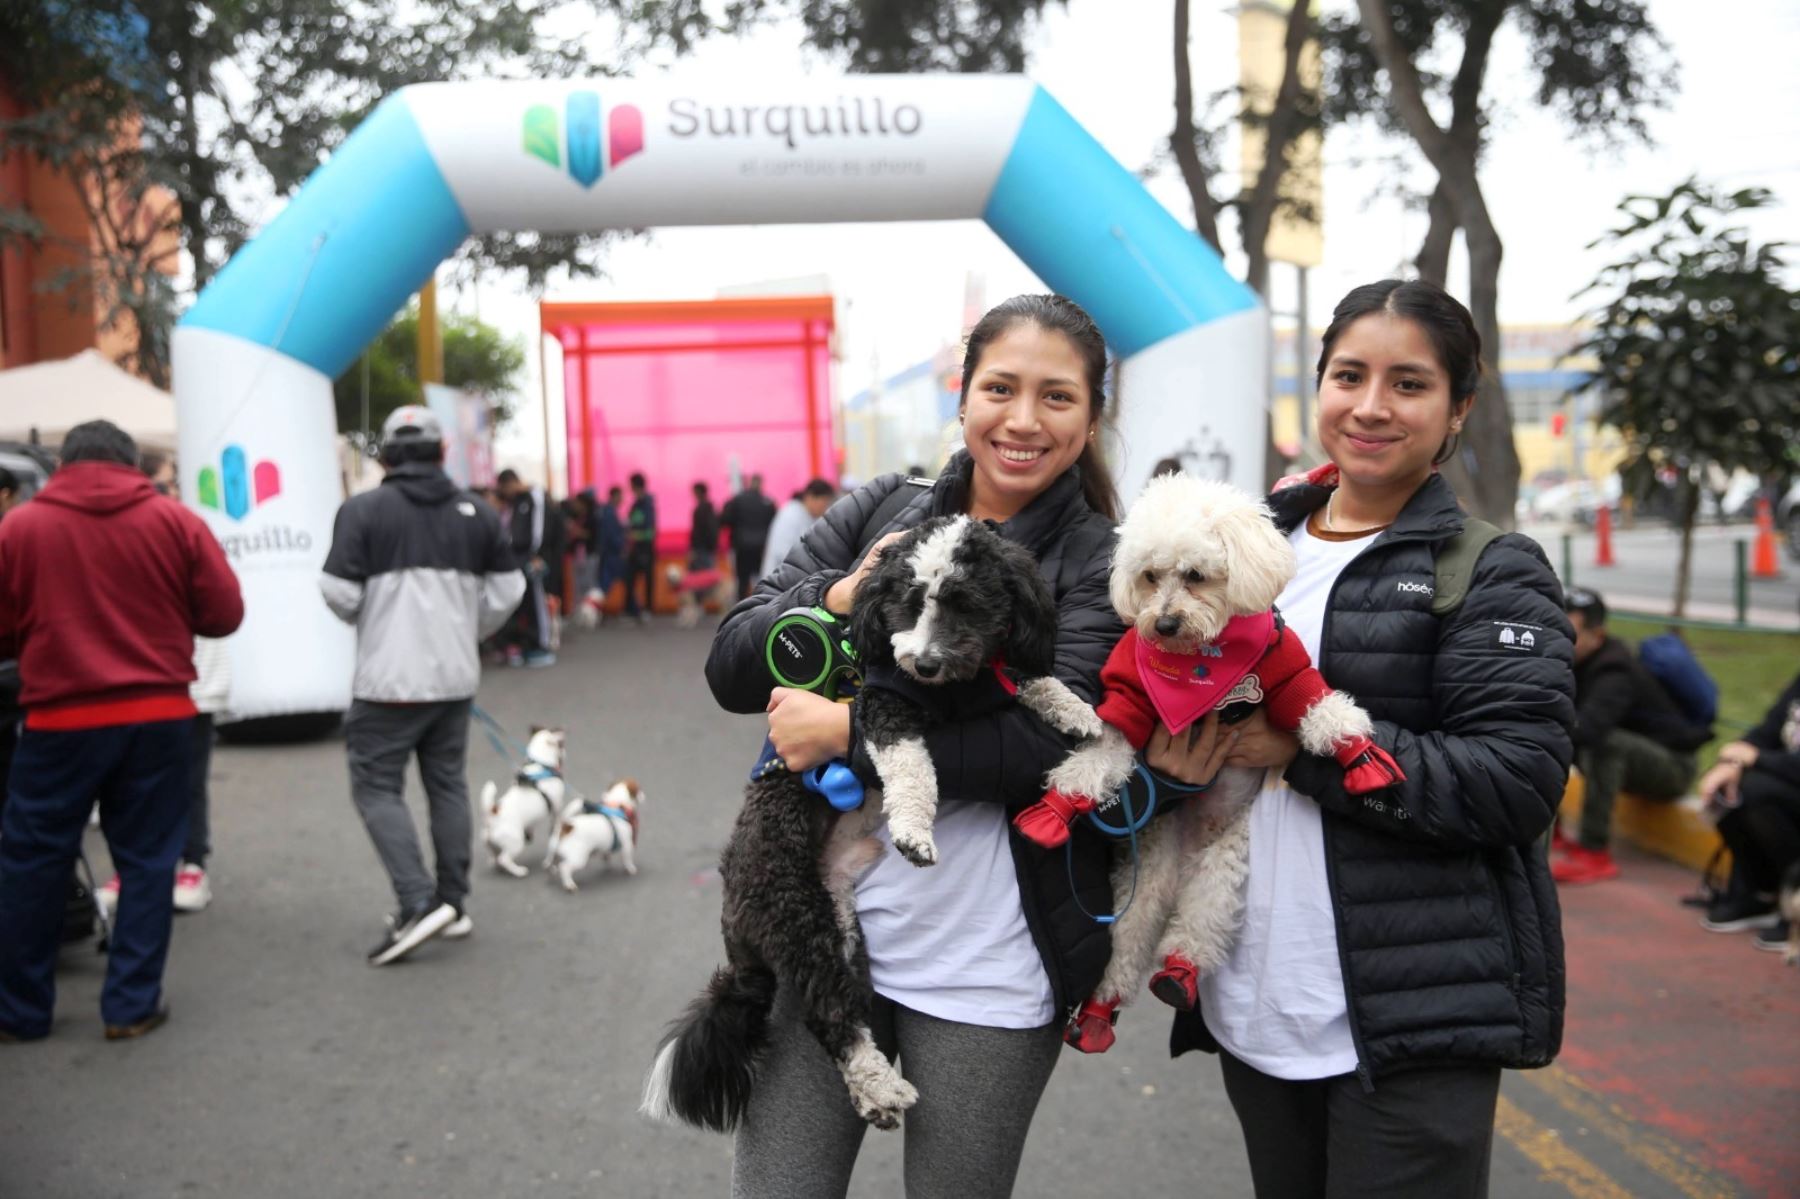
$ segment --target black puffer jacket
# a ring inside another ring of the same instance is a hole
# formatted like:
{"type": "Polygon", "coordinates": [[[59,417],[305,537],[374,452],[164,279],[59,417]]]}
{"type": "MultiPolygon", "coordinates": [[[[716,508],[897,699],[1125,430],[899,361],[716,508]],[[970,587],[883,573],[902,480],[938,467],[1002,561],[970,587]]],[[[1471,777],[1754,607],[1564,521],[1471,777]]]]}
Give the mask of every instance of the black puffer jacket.
{"type": "MultiPolygon", "coordinates": [[[[1573,721],[1572,630],[1561,608],[1559,586],[1539,546],[1519,534],[1502,535],[1483,551],[1460,609],[1441,620],[1430,612],[1436,553],[1465,522],[1448,484],[1435,474],[1410,499],[1395,523],[1343,569],[1327,603],[1318,665],[1328,682],[1355,697],[1375,718],[1375,740],[1394,754],[1408,777],[1397,789],[1362,797],[1348,795],[1335,761],[1302,753],[1285,774],[1290,786],[1319,803],[1351,1027],[1364,1079],[1413,1064],[1455,1062],[1531,1068],[1549,1063],[1560,1048],[1564,1003],[1564,968],[1559,906],[1540,840],[1550,825],[1567,780],[1573,721]]],[[[1289,531],[1327,500],[1327,488],[1307,483],[1277,491],[1269,500],[1281,526],[1289,531]]],[[[1171,1051],[1217,1047],[1197,1017],[1177,1017],[1171,1051]]]]}
{"type": "MultiPolygon", "coordinates": [[[[900,474],[883,476],[839,500],[803,538],[782,564],[725,618],[715,638],[706,666],[707,679],[720,706],[738,713],[763,713],[772,687],[762,648],[777,617],[791,607],[819,605],[831,583],[854,569],[866,547],[887,531],[911,528],[931,516],[961,513],[967,506],[968,459],[958,454],[940,479],[876,529],[869,521],[897,487],[910,486],[900,474]]],[[[1055,675],[1089,702],[1098,702],[1100,669],[1123,630],[1107,595],[1113,540],[1111,522],[1087,506],[1074,467],[1000,530],[1003,536],[1032,550],[1058,602],[1059,620],[1055,675]]],[[[1081,911],[1110,912],[1109,845],[1081,832],[1068,863],[1062,850],[1045,852],[1014,832],[1010,835],[1024,913],[1049,977],[1059,1011],[1065,1014],[1096,987],[1111,952],[1108,931],[1081,911]]],[[[944,799],[1000,802],[1011,812],[1042,798],[1045,774],[1070,750],[1072,742],[1015,703],[996,713],[936,726],[927,739],[944,799]]],[[[873,777],[865,761],[855,761],[859,746],[851,747],[857,773],[873,777]]]]}

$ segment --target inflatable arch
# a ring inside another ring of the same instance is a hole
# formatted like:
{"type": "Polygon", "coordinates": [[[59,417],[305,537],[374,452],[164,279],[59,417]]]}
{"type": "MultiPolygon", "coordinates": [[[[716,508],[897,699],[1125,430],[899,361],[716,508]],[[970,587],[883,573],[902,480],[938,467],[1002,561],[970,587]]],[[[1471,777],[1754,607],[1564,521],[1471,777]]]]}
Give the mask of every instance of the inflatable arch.
{"type": "Polygon", "coordinates": [[[1248,489],[1260,486],[1267,362],[1265,319],[1254,297],[1048,94],[1022,76],[864,76],[772,82],[750,94],[670,81],[481,82],[411,86],[385,100],[259,236],[243,248],[199,296],[174,333],[173,361],[184,494],[218,534],[244,585],[249,616],[233,643],[233,715],[242,718],[339,711],[348,705],[354,638],[323,606],[315,586],[339,502],[332,383],[444,258],[473,233],[506,229],[558,232],[669,225],[983,218],[1038,276],[1095,316],[1118,359],[1120,486],[1130,495],[1161,456],[1186,453],[1248,489]]]}

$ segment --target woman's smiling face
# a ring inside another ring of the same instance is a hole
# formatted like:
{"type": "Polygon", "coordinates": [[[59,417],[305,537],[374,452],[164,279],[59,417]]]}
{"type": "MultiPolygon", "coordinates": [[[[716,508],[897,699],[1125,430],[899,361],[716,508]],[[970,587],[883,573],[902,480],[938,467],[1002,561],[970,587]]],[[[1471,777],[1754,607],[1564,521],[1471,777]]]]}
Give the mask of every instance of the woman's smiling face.
{"type": "Polygon", "coordinates": [[[984,348],[968,385],[962,413],[964,442],[974,464],[972,515],[1010,520],[1078,460],[1094,427],[1092,395],[1082,354],[1066,335],[1023,320],[997,336],[984,348]]]}
{"type": "Polygon", "coordinates": [[[1355,320],[1337,338],[1323,372],[1319,394],[1318,431],[1322,447],[1345,478],[1369,489],[1417,485],[1431,472],[1434,458],[1468,407],[1463,396],[1453,404],[1449,377],[1430,338],[1414,321],[1385,313],[1372,313],[1355,320]]]}

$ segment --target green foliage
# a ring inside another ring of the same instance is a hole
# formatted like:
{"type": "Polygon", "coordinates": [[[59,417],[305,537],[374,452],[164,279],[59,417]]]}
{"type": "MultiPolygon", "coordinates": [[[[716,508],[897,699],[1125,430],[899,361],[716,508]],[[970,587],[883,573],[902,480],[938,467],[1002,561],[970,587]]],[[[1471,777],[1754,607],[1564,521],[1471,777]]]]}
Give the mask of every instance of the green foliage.
{"type": "MultiPolygon", "coordinates": [[[[1708,628],[1684,628],[1680,634],[1702,666],[1720,687],[1717,736],[1698,752],[1702,773],[1715,762],[1718,749],[1761,721],[1763,715],[1794,677],[1795,663],[1800,661],[1800,634],[1727,630],[1708,628]]],[[[1652,620],[1608,617],[1608,632],[1636,645],[1649,636],[1666,631],[1667,627],[1652,620]]]]}
{"type": "Polygon", "coordinates": [[[651,42],[685,54],[701,41],[716,34],[738,35],[762,23],[795,18],[803,25],[805,45],[859,73],[1020,72],[1028,59],[1024,40],[1049,0],[730,0],[721,7],[698,0],[609,0],[609,7],[651,42]]]}
{"type": "MultiPolygon", "coordinates": [[[[455,314],[440,316],[445,384],[484,396],[492,406],[496,424],[510,418],[515,386],[524,367],[524,344],[471,317],[455,314]]],[[[423,402],[417,367],[419,314],[415,303],[386,328],[366,349],[369,397],[369,428],[377,431],[388,414],[398,407],[423,402]]],[[[333,385],[339,431],[361,433],[364,360],[359,358],[333,385]]]]}
{"type": "MultiPolygon", "coordinates": [[[[292,194],[381,99],[407,84],[440,80],[609,74],[612,63],[598,60],[568,30],[591,22],[606,0],[209,0],[20,0],[0,7],[0,71],[33,114],[27,121],[0,124],[0,156],[17,149],[73,158],[83,146],[114,143],[122,121],[137,121],[142,138],[114,173],[139,188],[158,183],[177,195],[180,205],[166,218],[179,226],[183,247],[192,255],[195,286],[202,288],[262,220],[266,193],[292,194]]],[[[472,239],[457,256],[461,276],[489,270],[521,275],[534,290],[558,267],[580,276],[598,274],[604,245],[619,234],[495,236],[472,239]]],[[[152,334],[165,342],[173,303],[165,286],[152,317],[152,334]]],[[[142,264],[112,262],[107,269],[142,271],[142,264]]]]}
{"type": "Polygon", "coordinates": [[[108,12],[83,6],[20,6],[0,10],[0,75],[16,95],[35,101],[38,107],[14,119],[0,120],[0,159],[14,153],[35,156],[75,181],[74,198],[84,209],[86,235],[75,239],[58,235],[24,209],[0,205],[0,251],[15,243],[47,250],[71,263],[40,283],[41,290],[71,305],[97,303],[100,329],[124,332],[134,347],[121,362],[158,385],[168,385],[168,336],[174,320],[175,294],[170,282],[177,211],[151,189],[155,179],[142,147],[120,120],[144,95],[153,94],[157,76],[143,54],[132,51],[134,33],[108,12]],[[91,47],[108,47],[97,59],[91,47]]]}
{"type": "MultiPolygon", "coordinates": [[[[1510,20],[1524,36],[1536,103],[1559,114],[1572,132],[1609,144],[1625,137],[1648,142],[1644,110],[1666,107],[1678,84],[1666,42],[1650,19],[1644,0],[1390,0],[1388,6],[1397,39],[1418,70],[1427,95],[1448,106],[1458,75],[1429,69],[1435,52],[1460,47],[1462,34],[1477,20],[1510,20]]],[[[1353,8],[1322,16],[1320,28],[1327,124],[1369,119],[1393,135],[1407,133],[1392,107],[1369,37],[1353,8]]],[[[1485,129],[1490,118],[1483,105],[1470,115],[1471,129],[1485,129]]]]}
{"type": "Polygon", "coordinates": [[[1588,316],[1592,331],[1571,355],[1591,355],[1597,364],[1592,382],[1600,397],[1599,423],[1619,429],[1625,441],[1627,483],[1642,486],[1659,469],[1673,468],[1692,482],[1707,465],[1762,474],[1781,471],[1800,433],[1800,295],[1783,284],[1782,245],[1753,243],[1744,229],[1732,223],[1735,214],[1772,203],[1766,189],[1720,192],[1689,179],[1665,197],[1631,195],[1619,206],[1625,221],[1589,245],[1613,247],[1620,253],[1581,294],[1606,297],[1588,316]]]}

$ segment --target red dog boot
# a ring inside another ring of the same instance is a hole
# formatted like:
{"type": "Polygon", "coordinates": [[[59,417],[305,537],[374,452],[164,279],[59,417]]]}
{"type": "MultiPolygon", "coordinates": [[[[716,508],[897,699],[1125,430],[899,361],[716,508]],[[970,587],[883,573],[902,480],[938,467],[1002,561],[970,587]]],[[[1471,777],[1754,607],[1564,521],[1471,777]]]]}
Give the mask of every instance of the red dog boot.
{"type": "Polygon", "coordinates": [[[1025,838],[1044,848],[1053,848],[1064,844],[1069,838],[1069,828],[1077,816],[1092,811],[1096,803],[1086,796],[1064,794],[1052,789],[1037,803],[1021,811],[1014,818],[1013,823],[1025,838]]]}
{"type": "Polygon", "coordinates": [[[1345,769],[1344,782],[1345,790],[1351,794],[1368,794],[1405,781],[1405,774],[1389,753],[1366,737],[1359,737],[1338,744],[1334,751],[1334,757],[1345,769]]]}
{"type": "Polygon", "coordinates": [[[1179,954],[1171,953],[1165,959],[1164,968],[1151,977],[1149,988],[1158,999],[1172,1007],[1184,1011],[1193,1011],[1198,1003],[1197,989],[1198,971],[1194,964],[1179,954]]]}
{"type": "Polygon", "coordinates": [[[1114,1026],[1118,1012],[1118,1003],[1104,1004],[1090,997],[1070,1020],[1063,1034],[1064,1042],[1083,1053],[1103,1053],[1113,1045],[1115,1040],[1114,1026]]]}

